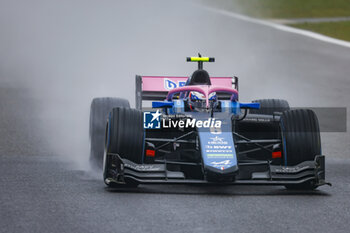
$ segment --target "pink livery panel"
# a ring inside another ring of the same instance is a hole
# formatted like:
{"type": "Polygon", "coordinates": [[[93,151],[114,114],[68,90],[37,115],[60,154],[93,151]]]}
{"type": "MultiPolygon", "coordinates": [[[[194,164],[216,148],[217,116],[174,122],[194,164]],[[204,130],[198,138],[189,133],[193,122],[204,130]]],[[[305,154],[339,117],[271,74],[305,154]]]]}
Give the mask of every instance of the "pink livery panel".
{"type": "MultiPolygon", "coordinates": [[[[142,91],[161,92],[166,92],[175,88],[185,86],[186,83],[189,77],[162,76],[142,76],[142,91]]],[[[231,77],[210,77],[212,86],[223,87],[232,87],[233,85],[233,78],[231,77]]]]}

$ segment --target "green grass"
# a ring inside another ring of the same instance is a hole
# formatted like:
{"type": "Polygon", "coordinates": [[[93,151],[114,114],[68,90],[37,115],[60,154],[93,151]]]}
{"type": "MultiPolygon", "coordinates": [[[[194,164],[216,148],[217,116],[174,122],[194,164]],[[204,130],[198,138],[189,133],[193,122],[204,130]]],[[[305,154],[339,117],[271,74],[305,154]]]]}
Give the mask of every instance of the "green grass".
{"type": "MultiPolygon", "coordinates": [[[[277,19],[309,18],[341,17],[350,17],[350,0],[214,0],[216,1],[208,0],[201,0],[205,3],[211,6],[247,15],[258,18],[277,19]]],[[[312,31],[332,37],[350,41],[350,21],[343,21],[342,22],[310,23],[290,24],[290,26],[298,28],[312,31]]]]}
{"type": "Polygon", "coordinates": [[[345,21],[341,22],[337,22],[317,23],[309,23],[295,24],[289,25],[298,28],[316,32],[319,33],[332,37],[344,40],[346,40],[350,41],[350,21],[345,21]]]}
{"type": "Polygon", "coordinates": [[[333,17],[350,16],[350,0],[233,0],[234,3],[241,6],[241,10],[246,14],[258,17],[271,18],[303,18],[326,17],[333,17]]]}
{"type": "Polygon", "coordinates": [[[214,1],[210,0],[201,0],[211,6],[215,6],[224,9],[260,18],[304,18],[327,17],[337,17],[350,16],[350,0],[218,0],[214,1]]]}

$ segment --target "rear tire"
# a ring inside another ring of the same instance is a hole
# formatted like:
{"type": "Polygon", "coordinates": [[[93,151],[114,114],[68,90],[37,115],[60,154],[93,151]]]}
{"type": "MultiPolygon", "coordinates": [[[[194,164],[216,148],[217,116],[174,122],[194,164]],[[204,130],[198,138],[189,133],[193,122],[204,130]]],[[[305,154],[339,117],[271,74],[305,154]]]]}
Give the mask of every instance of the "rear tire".
{"type": "MultiPolygon", "coordinates": [[[[304,109],[298,109],[294,110],[285,111],[282,115],[280,121],[281,128],[282,134],[283,156],[283,162],[285,166],[293,166],[305,161],[313,161],[316,155],[321,155],[321,143],[318,120],[316,114],[312,110],[304,109]]],[[[302,183],[304,184],[292,185],[286,185],[286,189],[294,189],[311,190],[317,188],[312,182],[302,183]]]]}
{"type": "Polygon", "coordinates": [[[101,169],[102,167],[103,153],[104,149],[105,129],[108,115],[111,110],[116,107],[124,107],[129,108],[130,106],[128,100],[117,98],[106,97],[102,98],[94,98],[91,104],[90,111],[90,122],[89,126],[90,144],[90,164],[95,168],[101,169]]]}
{"type": "MultiPolygon", "coordinates": [[[[106,131],[106,135],[104,159],[104,180],[112,175],[108,173],[113,172],[114,167],[110,172],[110,167],[112,164],[111,159],[108,153],[117,154],[122,158],[127,159],[135,163],[139,164],[143,163],[144,135],[143,122],[143,116],[142,111],[134,109],[126,108],[121,108],[114,108],[110,114],[108,123],[106,131]]],[[[126,185],[122,185],[110,183],[106,185],[108,185],[111,187],[120,187],[118,186],[127,187],[136,187],[138,184],[132,180],[125,180],[126,185]]]]}
{"type": "Polygon", "coordinates": [[[286,100],[280,99],[261,99],[259,100],[255,100],[251,102],[256,103],[260,103],[260,109],[251,109],[250,112],[252,114],[273,115],[274,113],[275,112],[283,112],[289,110],[290,110],[290,108],[289,104],[286,100]]]}
{"type": "MultiPolygon", "coordinates": [[[[239,123],[237,129],[239,133],[250,139],[273,139],[280,138],[280,133],[279,126],[278,122],[274,123],[275,122],[247,122],[243,121],[239,123]]],[[[288,102],[286,100],[278,99],[262,99],[258,100],[251,101],[255,103],[260,103],[260,109],[249,109],[249,114],[272,115],[276,112],[282,112],[286,111],[290,109],[288,102]]],[[[264,150],[262,150],[246,155],[250,158],[257,159],[267,159],[271,157],[271,153],[264,150]]],[[[251,146],[247,145],[239,145],[240,150],[244,151],[245,150],[251,149],[251,146]]]]}

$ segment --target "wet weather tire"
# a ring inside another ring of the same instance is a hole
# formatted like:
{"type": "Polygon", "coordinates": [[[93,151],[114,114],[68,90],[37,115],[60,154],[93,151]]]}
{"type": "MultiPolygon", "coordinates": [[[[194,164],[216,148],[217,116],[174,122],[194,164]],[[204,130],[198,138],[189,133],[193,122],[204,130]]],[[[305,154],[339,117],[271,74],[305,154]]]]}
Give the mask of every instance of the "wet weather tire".
{"type": "Polygon", "coordinates": [[[250,112],[252,114],[274,115],[274,112],[283,112],[289,110],[290,110],[290,108],[289,104],[286,100],[278,99],[259,99],[261,100],[257,100],[251,101],[255,103],[260,103],[260,109],[251,109],[250,112]]]}
{"type": "MultiPolygon", "coordinates": [[[[104,157],[104,180],[112,176],[112,178],[116,171],[116,166],[112,163],[113,159],[111,154],[118,154],[122,158],[127,159],[133,162],[138,164],[142,164],[143,156],[144,139],[143,118],[142,111],[134,109],[126,108],[114,108],[109,117],[109,118],[106,130],[106,136],[104,157]]],[[[135,187],[138,185],[135,181],[125,178],[126,184],[106,183],[109,187],[135,187]]]]}
{"type": "MultiPolygon", "coordinates": [[[[280,120],[283,150],[283,161],[284,165],[289,166],[293,166],[305,161],[313,161],[316,155],[321,155],[321,143],[318,119],[316,115],[312,110],[304,109],[298,109],[296,110],[291,110],[283,112],[280,120]]],[[[314,189],[317,187],[311,182],[295,185],[287,185],[286,187],[289,189],[314,189]]]]}
{"type": "Polygon", "coordinates": [[[124,107],[129,108],[130,106],[128,100],[117,98],[105,97],[103,98],[94,98],[91,104],[90,111],[89,133],[90,137],[90,162],[93,167],[101,169],[102,167],[103,154],[104,150],[105,132],[106,125],[107,119],[109,113],[113,108],[118,107],[124,107]]]}
{"type": "Polygon", "coordinates": [[[144,135],[143,122],[142,111],[134,109],[126,108],[114,108],[111,114],[109,125],[109,134],[107,138],[109,142],[107,140],[107,149],[109,153],[119,154],[123,158],[127,159],[135,163],[142,164],[143,146],[143,139],[144,135]]]}

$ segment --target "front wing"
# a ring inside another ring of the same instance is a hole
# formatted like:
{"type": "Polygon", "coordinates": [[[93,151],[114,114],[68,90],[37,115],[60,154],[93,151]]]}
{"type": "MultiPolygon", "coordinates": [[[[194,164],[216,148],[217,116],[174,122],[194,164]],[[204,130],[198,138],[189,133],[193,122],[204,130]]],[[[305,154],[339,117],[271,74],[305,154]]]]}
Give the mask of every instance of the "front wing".
{"type": "Polygon", "coordinates": [[[213,181],[195,179],[186,179],[185,175],[181,172],[175,171],[170,171],[166,169],[167,165],[166,163],[158,164],[136,164],[126,159],[122,159],[118,154],[108,154],[113,157],[114,169],[113,176],[106,178],[105,182],[108,184],[112,183],[123,184],[127,181],[132,181],[141,184],[213,184],[236,185],[277,185],[300,184],[307,182],[313,182],[316,187],[326,184],[331,185],[325,181],[325,156],[321,155],[316,156],[314,161],[306,161],[294,166],[289,166],[273,165],[266,161],[247,161],[238,163],[239,171],[232,181],[226,182],[213,181]]]}

